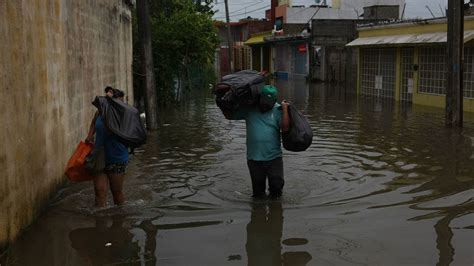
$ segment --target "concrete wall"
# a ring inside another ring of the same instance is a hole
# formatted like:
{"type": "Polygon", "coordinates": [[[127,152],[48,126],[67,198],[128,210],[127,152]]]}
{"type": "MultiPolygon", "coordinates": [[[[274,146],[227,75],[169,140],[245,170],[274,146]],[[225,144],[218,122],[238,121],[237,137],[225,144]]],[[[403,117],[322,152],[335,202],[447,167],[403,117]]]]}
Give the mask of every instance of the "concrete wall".
{"type": "Polygon", "coordinates": [[[283,30],[283,34],[286,35],[298,35],[302,33],[305,28],[306,28],[307,24],[283,24],[282,28],[283,30]]]}
{"type": "Polygon", "coordinates": [[[327,8],[311,7],[291,7],[287,9],[286,19],[285,23],[290,24],[305,24],[312,19],[321,20],[327,19],[331,20],[346,19],[350,19],[354,20],[358,19],[358,14],[353,10],[347,10],[327,8]]]}
{"type": "Polygon", "coordinates": [[[312,33],[313,37],[322,39],[321,42],[324,42],[324,40],[329,38],[333,39],[337,39],[340,41],[336,44],[344,45],[353,40],[357,38],[358,34],[356,28],[358,23],[365,23],[361,20],[321,20],[312,20],[312,33]]]}
{"type": "Polygon", "coordinates": [[[133,99],[131,62],[132,62],[131,10],[128,1],[116,0],[17,0],[13,1],[0,1],[0,74],[0,120],[2,124],[0,131],[0,248],[17,237],[20,231],[33,221],[47,201],[65,179],[63,172],[66,163],[78,142],[85,137],[94,109],[90,103],[95,95],[103,93],[104,85],[110,85],[124,90],[130,100],[133,99]]]}
{"type": "Polygon", "coordinates": [[[339,7],[342,10],[349,10],[354,11],[354,10],[360,15],[362,15],[364,11],[363,8],[368,6],[383,5],[398,5],[399,7],[399,15],[401,16],[406,1],[404,0],[340,0],[339,7]]]}
{"type": "Polygon", "coordinates": [[[386,5],[384,6],[376,6],[364,7],[364,19],[390,19],[395,20],[399,18],[399,6],[397,5],[386,5]]]}
{"type": "Polygon", "coordinates": [[[354,58],[355,49],[346,47],[346,44],[357,38],[357,32],[356,28],[357,24],[362,22],[362,20],[312,20],[312,35],[315,46],[322,47],[320,53],[321,61],[319,66],[314,66],[313,73],[313,78],[323,81],[334,82],[346,82],[347,85],[356,84],[357,74],[357,57],[354,58]]]}
{"type": "Polygon", "coordinates": [[[286,17],[288,6],[289,5],[280,5],[275,8],[275,16],[276,18],[283,17],[283,23],[286,23],[286,17]]]}

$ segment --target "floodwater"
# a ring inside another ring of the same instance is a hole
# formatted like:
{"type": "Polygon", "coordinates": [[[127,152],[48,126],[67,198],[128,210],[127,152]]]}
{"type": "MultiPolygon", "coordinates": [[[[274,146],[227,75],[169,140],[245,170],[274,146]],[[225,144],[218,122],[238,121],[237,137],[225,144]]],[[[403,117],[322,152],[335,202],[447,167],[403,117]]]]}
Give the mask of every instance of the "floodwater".
{"type": "Polygon", "coordinates": [[[237,121],[225,121],[209,94],[197,95],[181,106],[161,111],[161,128],[132,158],[126,181],[126,206],[95,209],[92,183],[71,184],[59,192],[49,208],[22,236],[0,261],[2,265],[277,265],[474,265],[474,116],[466,114],[465,129],[461,132],[444,127],[444,110],[435,108],[415,106],[400,106],[391,102],[367,98],[357,99],[343,89],[316,84],[306,85],[303,79],[277,83],[281,91],[280,98],[289,99],[307,115],[314,131],[314,142],[307,151],[299,153],[284,152],[285,177],[286,181],[283,198],[279,200],[252,201],[251,186],[245,158],[245,123],[237,121]]]}

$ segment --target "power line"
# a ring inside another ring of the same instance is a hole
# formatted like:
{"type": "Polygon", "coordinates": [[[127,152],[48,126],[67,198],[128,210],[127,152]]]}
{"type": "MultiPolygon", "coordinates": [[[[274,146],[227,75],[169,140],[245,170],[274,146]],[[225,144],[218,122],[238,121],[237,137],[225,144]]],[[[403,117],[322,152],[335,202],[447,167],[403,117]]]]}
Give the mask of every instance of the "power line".
{"type": "MultiPolygon", "coordinates": [[[[255,1],[246,1],[248,2],[244,2],[229,4],[229,6],[239,6],[252,3],[255,3],[255,1]]],[[[224,1],[216,3],[215,2],[214,6],[224,4],[224,1]]],[[[259,2],[261,2],[265,1],[263,0],[261,1],[259,2]]]]}
{"type": "MultiPolygon", "coordinates": [[[[243,15],[249,14],[254,12],[257,11],[264,9],[265,9],[271,6],[272,5],[266,5],[266,6],[256,9],[246,12],[243,13],[230,15],[230,17],[233,17],[243,15]]],[[[215,17],[215,19],[221,19],[226,17],[215,17]]]]}
{"type": "Polygon", "coordinates": [[[250,7],[258,5],[265,1],[266,0],[261,0],[258,2],[250,5],[237,10],[234,10],[233,13],[236,12],[243,10],[250,7]]]}
{"type": "MultiPolygon", "coordinates": [[[[265,1],[267,0],[261,0],[256,3],[255,2],[255,1],[250,2],[253,4],[244,7],[237,10],[232,11],[231,16],[232,17],[237,15],[232,15],[235,14],[237,12],[242,11],[240,10],[245,10],[250,7],[252,7],[260,4],[265,1]]],[[[238,5],[245,4],[245,1],[244,3],[241,3],[238,5]]],[[[220,18],[226,18],[224,17],[217,17],[220,18]]],[[[245,14],[250,12],[248,12],[246,11],[245,14]]],[[[247,3],[249,3],[248,1],[247,3]]]]}

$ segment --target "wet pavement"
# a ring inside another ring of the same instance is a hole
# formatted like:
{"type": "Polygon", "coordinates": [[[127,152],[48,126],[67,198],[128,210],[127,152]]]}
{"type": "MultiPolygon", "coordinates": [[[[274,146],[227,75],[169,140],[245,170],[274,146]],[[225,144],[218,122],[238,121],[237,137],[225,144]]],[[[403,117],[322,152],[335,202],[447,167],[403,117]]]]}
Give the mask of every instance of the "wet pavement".
{"type": "Polygon", "coordinates": [[[392,102],[368,98],[357,99],[343,89],[316,84],[307,85],[302,79],[275,84],[281,89],[280,98],[289,99],[308,116],[315,134],[312,146],[305,152],[298,153],[284,152],[285,177],[286,181],[283,198],[279,200],[252,201],[250,180],[245,159],[245,123],[225,120],[208,93],[196,96],[181,106],[161,111],[161,128],[132,158],[126,181],[126,206],[95,209],[92,183],[72,184],[61,190],[49,208],[21,237],[0,260],[1,265],[265,265],[474,265],[474,116],[466,113],[465,128],[462,132],[444,127],[444,110],[419,106],[400,106],[392,102]]]}

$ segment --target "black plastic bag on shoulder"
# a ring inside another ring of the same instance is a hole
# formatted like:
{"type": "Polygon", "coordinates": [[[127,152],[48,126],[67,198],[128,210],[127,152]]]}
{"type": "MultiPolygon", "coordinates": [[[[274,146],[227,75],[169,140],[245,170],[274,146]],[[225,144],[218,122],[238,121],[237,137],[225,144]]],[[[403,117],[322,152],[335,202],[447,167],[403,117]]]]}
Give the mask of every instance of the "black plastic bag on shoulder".
{"type": "Polygon", "coordinates": [[[221,81],[214,88],[214,93],[216,96],[216,104],[223,110],[235,111],[240,106],[252,106],[257,103],[260,92],[264,85],[264,77],[257,72],[252,70],[245,70],[224,76],[221,81]]]}
{"type": "Polygon", "coordinates": [[[307,118],[292,105],[289,105],[288,109],[290,120],[290,128],[289,132],[282,134],[283,146],[286,150],[295,152],[299,152],[304,151],[311,145],[313,137],[313,133],[311,127],[307,118]]]}
{"type": "Polygon", "coordinates": [[[103,96],[96,96],[95,100],[91,103],[98,108],[104,119],[106,128],[112,133],[117,136],[120,142],[129,147],[134,148],[146,143],[146,130],[139,116],[139,112],[136,108],[125,103],[120,100],[103,96]]]}

